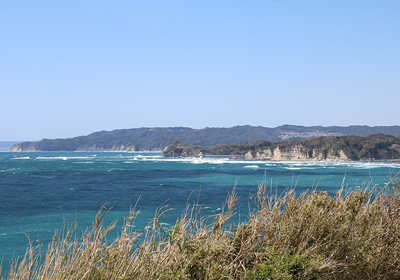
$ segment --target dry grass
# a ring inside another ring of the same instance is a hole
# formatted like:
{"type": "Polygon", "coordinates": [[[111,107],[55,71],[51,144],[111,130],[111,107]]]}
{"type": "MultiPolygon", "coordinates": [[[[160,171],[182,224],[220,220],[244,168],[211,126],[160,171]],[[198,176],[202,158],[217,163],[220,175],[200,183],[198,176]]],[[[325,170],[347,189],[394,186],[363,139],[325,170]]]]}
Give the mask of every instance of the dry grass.
{"type": "Polygon", "coordinates": [[[120,237],[107,243],[107,233],[114,227],[115,223],[105,228],[102,224],[102,208],[97,214],[93,226],[78,237],[75,227],[55,232],[53,240],[48,246],[46,253],[42,255],[40,247],[35,248],[31,246],[22,260],[14,260],[4,279],[224,279],[400,279],[400,184],[399,179],[386,187],[393,187],[392,191],[377,192],[373,189],[356,190],[345,194],[342,188],[333,197],[324,192],[315,191],[296,196],[294,189],[287,191],[282,196],[268,195],[267,186],[260,185],[254,204],[254,210],[245,222],[232,224],[232,218],[235,214],[235,205],[238,199],[234,191],[228,195],[224,209],[220,214],[206,217],[201,214],[202,208],[196,205],[187,207],[173,227],[166,227],[159,223],[159,219],[168,209],[168,205],[158,208],[152,223],[145,228],[139,241],[139,233],[130,231],[138,213],[133,210],[126,220],[120,237]]]}

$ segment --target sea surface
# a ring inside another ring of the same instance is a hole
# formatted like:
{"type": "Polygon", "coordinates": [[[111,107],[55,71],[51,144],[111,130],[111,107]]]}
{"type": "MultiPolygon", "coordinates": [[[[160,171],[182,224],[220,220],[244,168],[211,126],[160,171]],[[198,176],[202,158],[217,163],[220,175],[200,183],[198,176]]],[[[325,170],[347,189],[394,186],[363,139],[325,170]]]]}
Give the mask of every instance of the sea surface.
{"type": "Polygon", "coordinates": [[[315,189],[333,194],[342,186],[347,190],[363,187],[370,183],[380,189],[400,172],[400,164],[384,162],[286,162],[252,161],[235,161],[227,159],[206,159],[190,158],[184,159],[162,158],[160,153],[86,152],[32,152],[26,153],[0,152],[0,260],[3,255],[3,271],[7,268],[10,258],[24,255],[28,244],[28,239],[25,234],[29,235],[35,246],[40,243],[46,248],[55,230],[71,224],[76,221],[82,229],[90,227],[99,208],[103,205],[111,209],[104,219],[105,226],[118,218],[115,236],[122,227],[124,218],[134,206],[140,213],[136,221],[136,229],[140,230],[150,222],[158,206],[165,204],[174,209],[165,214],[163,222],[172,225],[180,215],[188,203],[198,203],[208,208],[202,214],[207,215],[219,212],[228,193],[234,189],[239,194],[238,211],[243,218],[252,207],[251,197],[255,196],[259,184],[266,184],[271,192],[279,194],[291,187],[295,187],[297,193],[315,189]]]}

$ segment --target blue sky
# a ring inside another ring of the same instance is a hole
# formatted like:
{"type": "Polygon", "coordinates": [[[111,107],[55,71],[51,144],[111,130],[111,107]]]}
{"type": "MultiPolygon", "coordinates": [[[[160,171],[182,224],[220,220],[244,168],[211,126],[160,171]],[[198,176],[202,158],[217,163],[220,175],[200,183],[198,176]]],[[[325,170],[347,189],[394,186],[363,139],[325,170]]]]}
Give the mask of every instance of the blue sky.
{"type": "Polygon", "coordinates": [[[281,124],[339,126],[358,125],[400,125],[400,1],[382,1],[0,1],[0,141],[15,140],[39,140],[43,138],[63,138],[89,134],[94,131],[141,127],[185,126],[194,128],[213,127],[228,127],[247,124],[274,127],[281,124]]]}

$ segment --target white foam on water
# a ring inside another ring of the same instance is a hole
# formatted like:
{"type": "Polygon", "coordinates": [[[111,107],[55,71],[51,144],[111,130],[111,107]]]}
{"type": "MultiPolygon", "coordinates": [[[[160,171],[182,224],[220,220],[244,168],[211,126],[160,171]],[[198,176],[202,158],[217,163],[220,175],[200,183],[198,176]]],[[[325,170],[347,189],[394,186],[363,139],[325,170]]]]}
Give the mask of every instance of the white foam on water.
{"type": "Polygon", "coordinates": [[[12,158],[12,160],[16,160],[25,159],[29,159],[32,157],[18,157],[16,158],[12,158]]]}
{"type": "Polygon", "coordinates": [[[250,168],[257,169],[260,167],[257,165],[247,165],[249,166],[244,166],[244,168],[250,168]]]}
{"type": "MultiPolygon", "coordinates": [[[[179,158],[165,158],[160,155],[134,154],[125,154],[121,155],[112,155],[114,156],[107,155],[103,159],[111,163],[123,159],[125,163],[131,163],[135,161],[162,162],[176,162],[189,163],[198,165],[205,164],[217,165],[226,164],[232,164],[245,165],[247,166],[259,164],[272,167],[279,167],[289,169],[298,169],[305,168],[309,169],[322,168],[350,167],[354,168],[365,169],[385,167],[400,168],[400,164],[383,162],[358,162],[312,161],[278,161],[260,160],[256,161],[234,160],[227,158],[205,158],[201,159],[197,157],[179,158]]],[[[54,159],[58,159],[61,157],[54,157],[54,159]]],[[[67,157],[68,160],[73,157],[67,157]]],[[[78,158],[85,158],[83,157],[75,157],[78,158]]]]}
{"type": "MultiPolygon", "coordinates": [[[[358,169],[386,168],[388,167],[393,168],[400,168],[400,164],[395,163],[391,162],[358,162],[336,161],[306,161],[302,162],[292,161],[282,161],[280,162],[275,162],[275,166],[280,166],[286,169],[295,167],[311,169],[320,168],[339,168],[341,167],[346,168],[348,167],[358,169]]],[[[267,163],[264,165],[271,165],[271,163],[267,163]]]]}
{"type": "Polygon", "coordinates": [[[93,159],[93,157],[69,157],[63,156],[61,157],[38,157],[35,159],[46,160],[61,160],[78,159],[93,159]]]}
{"type": "Polygon", "coordinates": [[[149,155],[136,155],[134,156],[130,156],[130,158],[136,158],[140,159],[139,158],[143,159],[144,158],[148,159],[155,158],[162,158],[162,156],[156,155],[151,156],[149,155]]]}
{"type": "Polygon", "coordinates": [[[94,162],[88,161],[84,161],[82,162],[74,162],[72,163],[81,164],[94,164],[94,162]]]}
{"type": "Polygon", "coordinates": [[[229,162],[229,159],[216,159],[212,160],[209,160],[204,163],[213,164],[224,164],[229,162]]]}
{"type": "MultiPolygon", "coordinates": [[[[149,161],[164,162],[180,162],[184,163],[201,164],[247,164],[251,163],[260,164],[265,164],[266,161],[254,161],[238,160],[234,160],[227,158],[205,158],[201,159],[197,157],[177,158],[165,158],[161,156],[154,156],[152,157],[148,157],[145,159],[149,161]]],[[[139,160],[139,155],[138,158],[139,160]]]]}
{"type": "Polygon", "coordinates": [[[247,164],[251,163],[256,164],[265,164],[265,161],[255,161],[251,160],[253,161],[239,160],[228,160],[227,163],[232,164],[247,164]]]}
{"type": "Polygon", "coordinates": [[[158,155],[156,156],[145,156],[143,157],[150,158],[161,158],[163,157],[158,155]]]}
{"type": "Polygon", "coordinates": [[[348,162],[342,166],[349,167],[360,169],[364,169],[381,168],[389,168],[387,167],[394,168],[400,168],[400,165],[396,163],[388,162],[348,162]]]}
{"type": "Polygon", "coordinates": [[[159,157],[161,158],[154,158],[144,159],[149,161],[164,162],[194,162],[192,161],[196,158],[165,158],[159,157]]]}
{"type": "Polygon", "coordinates": [[[195,164],[218,164],[218,165],[222,164],[227,163],[228,159],[205,159],[193,158],[190,162],[190,163],[195,164]]]}
{"type": "Polygon", "coordinates": [[[67,157],[67,159],[93,159],[93,157],[67,157]]]}

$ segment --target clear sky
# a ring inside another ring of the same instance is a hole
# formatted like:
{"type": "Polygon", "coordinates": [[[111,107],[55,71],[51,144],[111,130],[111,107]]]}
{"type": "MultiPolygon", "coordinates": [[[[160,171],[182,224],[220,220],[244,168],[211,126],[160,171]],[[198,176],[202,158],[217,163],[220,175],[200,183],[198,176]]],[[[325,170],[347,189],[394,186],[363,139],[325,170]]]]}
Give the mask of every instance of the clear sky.
{"type": "Polygon", "coordinates": [[[247,124],[274,127],[284,124],[329,126],[334,125],[400,125],[400,1],[0,1],[0,141],[15,140],[39,140],[43,138],[63,138],[89,134],[94,131],[124,128],[182,126],[195,128],[214,127],[228,127],[247,124]]]}

